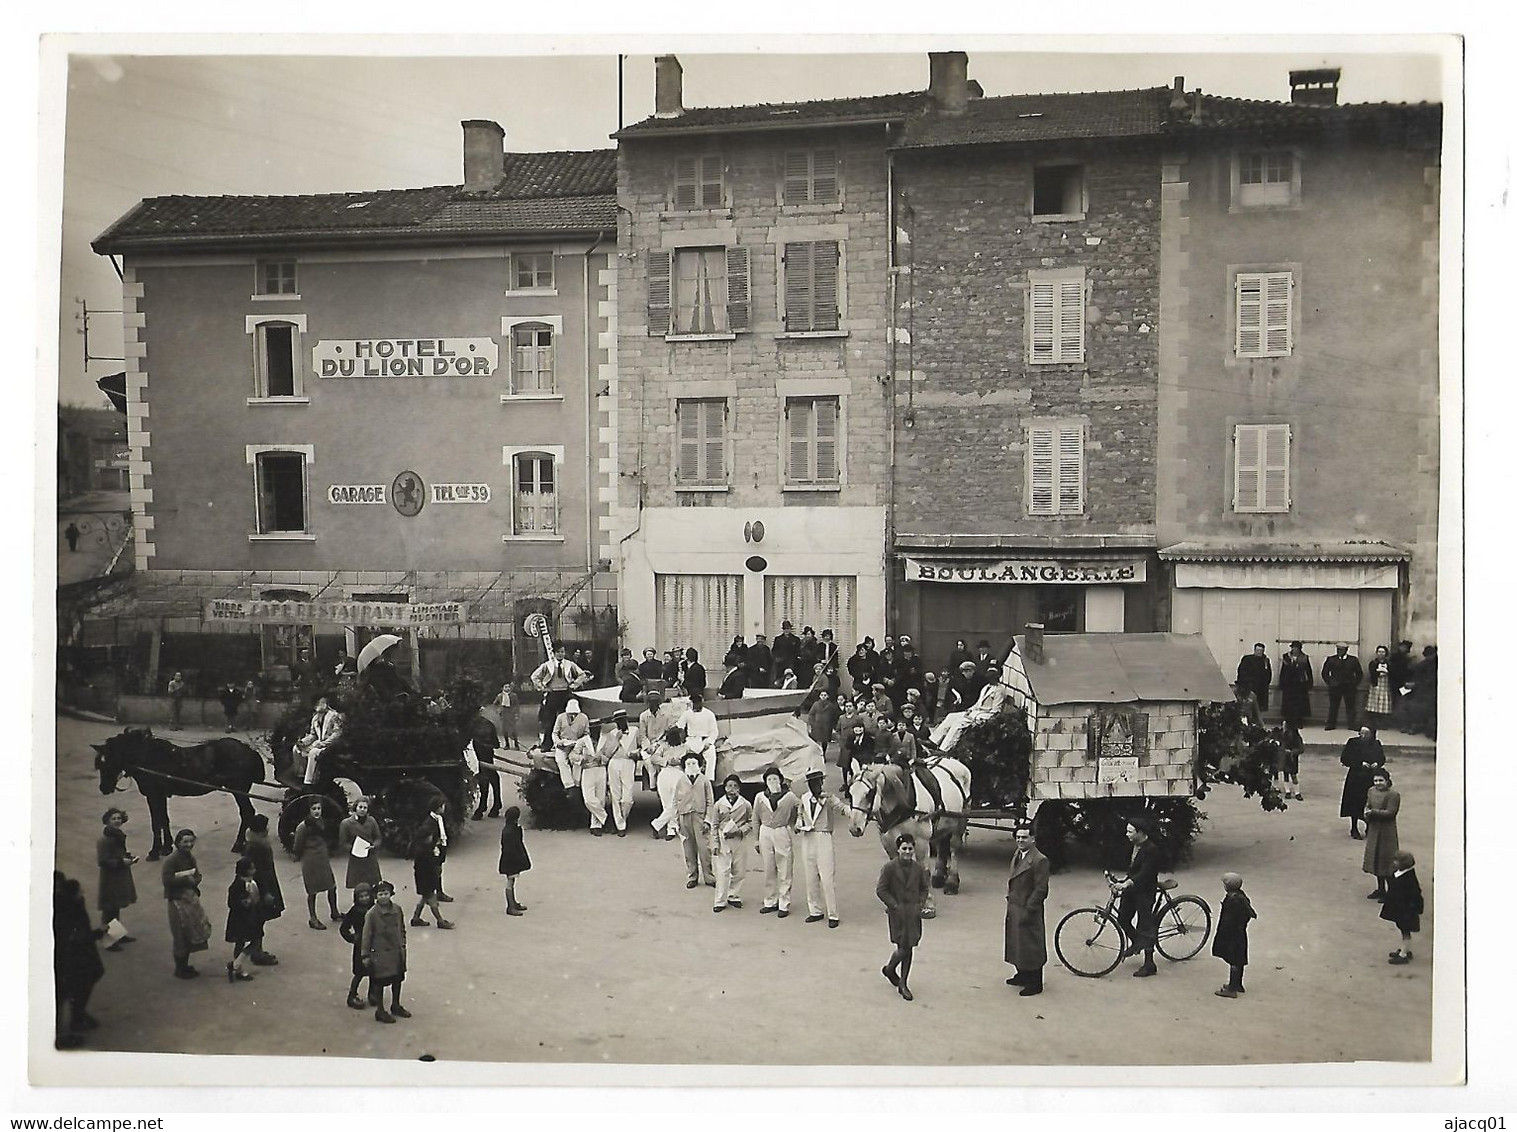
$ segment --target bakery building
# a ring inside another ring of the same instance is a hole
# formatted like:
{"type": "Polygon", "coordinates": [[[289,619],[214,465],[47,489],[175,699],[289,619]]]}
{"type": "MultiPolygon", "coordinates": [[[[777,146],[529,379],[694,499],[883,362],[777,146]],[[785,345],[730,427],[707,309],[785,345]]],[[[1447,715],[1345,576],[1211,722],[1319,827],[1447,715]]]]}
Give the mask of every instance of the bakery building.
{"type": "Polygon", "coordinates": [[[520,636],[526,613],[546,612],[557,634],[588,643],[617,601],[602,524],[612,448],[605,391],[615,375],[615,152],[510,153],[496,122],[463,122],[463,184],[430,188],[272,197],[166,197],[143,200],[93,243],[97,253],[113,257],[123,278],[129,475],[136,574],[134,634],[149,689],[180,669],[201,685],[260,674],[275,692],[308,667],[325,667],[384,629],[402,636],[397,664],[430,688],[464,665],[498,680],[536,664],[539,645],[520,636]]]}

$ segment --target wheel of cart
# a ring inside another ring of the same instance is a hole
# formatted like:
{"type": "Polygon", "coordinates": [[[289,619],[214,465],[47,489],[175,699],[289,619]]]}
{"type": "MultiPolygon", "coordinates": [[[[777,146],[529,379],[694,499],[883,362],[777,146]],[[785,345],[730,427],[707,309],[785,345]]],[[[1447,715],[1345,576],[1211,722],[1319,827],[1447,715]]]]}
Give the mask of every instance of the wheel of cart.
{"type": "MultiPolygon", "coordinates": [[[[1091,978],[1102,977],[1115,969],[1130,948],[1130,940],[1115,911],[1119,896],[1114,886],[1105,907],[1078,908],[1065,915],[1056,927],[1054,940],[1056,953],[1064,966],[1077,976],[1091,978]]],[[[1174,961],[1188,960],[1200,952],[1210,937],[1212,922],[1211,910],[1205,900],[1195,895],[1172,896],[1172,891],[1179,883],[1171,877],[1160,881],[1156,907],[1156,949],[1167,959],[1174,961]]],[[[1108,884],[1113,885],[1116,878],[1106,873],[1108,884]]]]}
{"type": "Polygon", "coordinates": [[[300,823],[306,820],[313,802],[322,802],[322,827],[330,849],[335,848],[339,823],[348,815],[349,807],[346,794],[336,782],[329,782],[288,789],[279,813],[278,834],[281,843],[287,851],[293,846],[295,832],[300,823]]]}

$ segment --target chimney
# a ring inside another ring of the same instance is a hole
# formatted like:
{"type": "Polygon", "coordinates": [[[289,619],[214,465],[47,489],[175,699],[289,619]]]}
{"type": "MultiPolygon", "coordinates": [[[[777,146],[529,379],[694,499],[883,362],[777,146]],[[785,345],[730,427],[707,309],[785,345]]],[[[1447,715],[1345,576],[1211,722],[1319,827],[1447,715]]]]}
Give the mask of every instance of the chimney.
{"type": "Polygon", "coordinates": [[[970,101],[980,99],[984,97],[984,91],[981,83],[977,80],[971,79],[967,81],[967,96],[970,101]]]}
{"type": "Polygon", "coordinates": [[[1044,625],[1040,623],[1026,623],[1025,628],[1025,642],[1026,660],[1034,664],[1041,665],[1045,663],[1044,640],[1044,625]]]}
{"type": "Polygon", "coordinates": [[[1308,70],[1297,70],[1289,72],[1291,103],[1320,106],[1336,106],[1338,102],[1338,86],[1341,75],[1341,68],[1323,68],[1308,70]]]}
{"type": "Polygon", "coordinates": [[[1168,106],[1169,113],[1178,118],[1188,117],[1189,104],[1186,94],[1184,76],[1175,76],[1172,86],[1172,94],[1168,106]]]}
{"type": "Polygon", "coordinates": [[[930,100],[939,112],[952,115],[963,114],[970,96],[967,75],[967,53],[959,51],[954,52],[929,52],[930,76],[928,92],[930,100]]]}
{"type": "Polygon", "coordinates": [[[655,105],[655,116],[659,118],[672,118],[681,116],[684,111],[682,103],[682,66],[674,54],[657,56],[655,60],[656,74],[655,105]]]}
{"type": "Polygon", "coordinates": [[[479,192],[493,189],[503,176],[503,154],[504,130],[498,123],[488,120],[468,120],[461,123],[463,130],[463,161],[464,189],[468,192],[479,192]]]}

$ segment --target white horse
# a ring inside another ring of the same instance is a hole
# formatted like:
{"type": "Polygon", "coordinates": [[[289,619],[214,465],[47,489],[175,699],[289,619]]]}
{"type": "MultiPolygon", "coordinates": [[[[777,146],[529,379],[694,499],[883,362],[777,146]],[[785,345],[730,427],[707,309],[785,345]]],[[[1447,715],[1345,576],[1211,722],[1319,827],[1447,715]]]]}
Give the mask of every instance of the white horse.
{"type": "MultiPolygon", "coordinates": [[[[971,788],[971,774],[966,764],[945,756],[923,761],[937,784],[944,811],[934,817],[931,797],[925,787],[906,769],[894,763],[864,765],[857,771],[847,793],[852,810],[850,833],[861,837],[870,819],[879,825],[881,843],[891,860],[897,855],[896,840],[901,833],[910,833],[918,843],[929,847],[933,862],[932,886],[943,888],[945,895],[956,895],[960,886],[956,854],[967,830],[966,817],[971,788]]],[[[930,918],[936,914],[930,890],[923,915],[930,918]]]]}

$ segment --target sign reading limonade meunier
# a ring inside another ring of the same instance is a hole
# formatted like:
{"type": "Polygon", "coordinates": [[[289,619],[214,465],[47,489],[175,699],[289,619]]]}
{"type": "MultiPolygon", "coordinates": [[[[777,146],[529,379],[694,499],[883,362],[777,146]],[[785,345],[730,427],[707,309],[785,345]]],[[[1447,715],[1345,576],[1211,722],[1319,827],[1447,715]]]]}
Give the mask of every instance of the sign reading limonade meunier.
{"type": "Polygon", "coordinates": [[[238,622],[250,624],[336,624],[340,625],[402,627],[464,624],[467,620],[467,603],[451,602],[415,604],[392,602],[357,601],[325,601],[311,602],[232,599],[210,599],[204,605],[204,621],[209,622],[238,622]]]}
{"type": "Polygon", "coordinates": [[[436,377],[490,376],[498,366],[498,347],[494,339],[487,337],[463,338],[418,338],[339,340],[320,340],[313,347],[314,371],[322,378],[436,377]]]}

